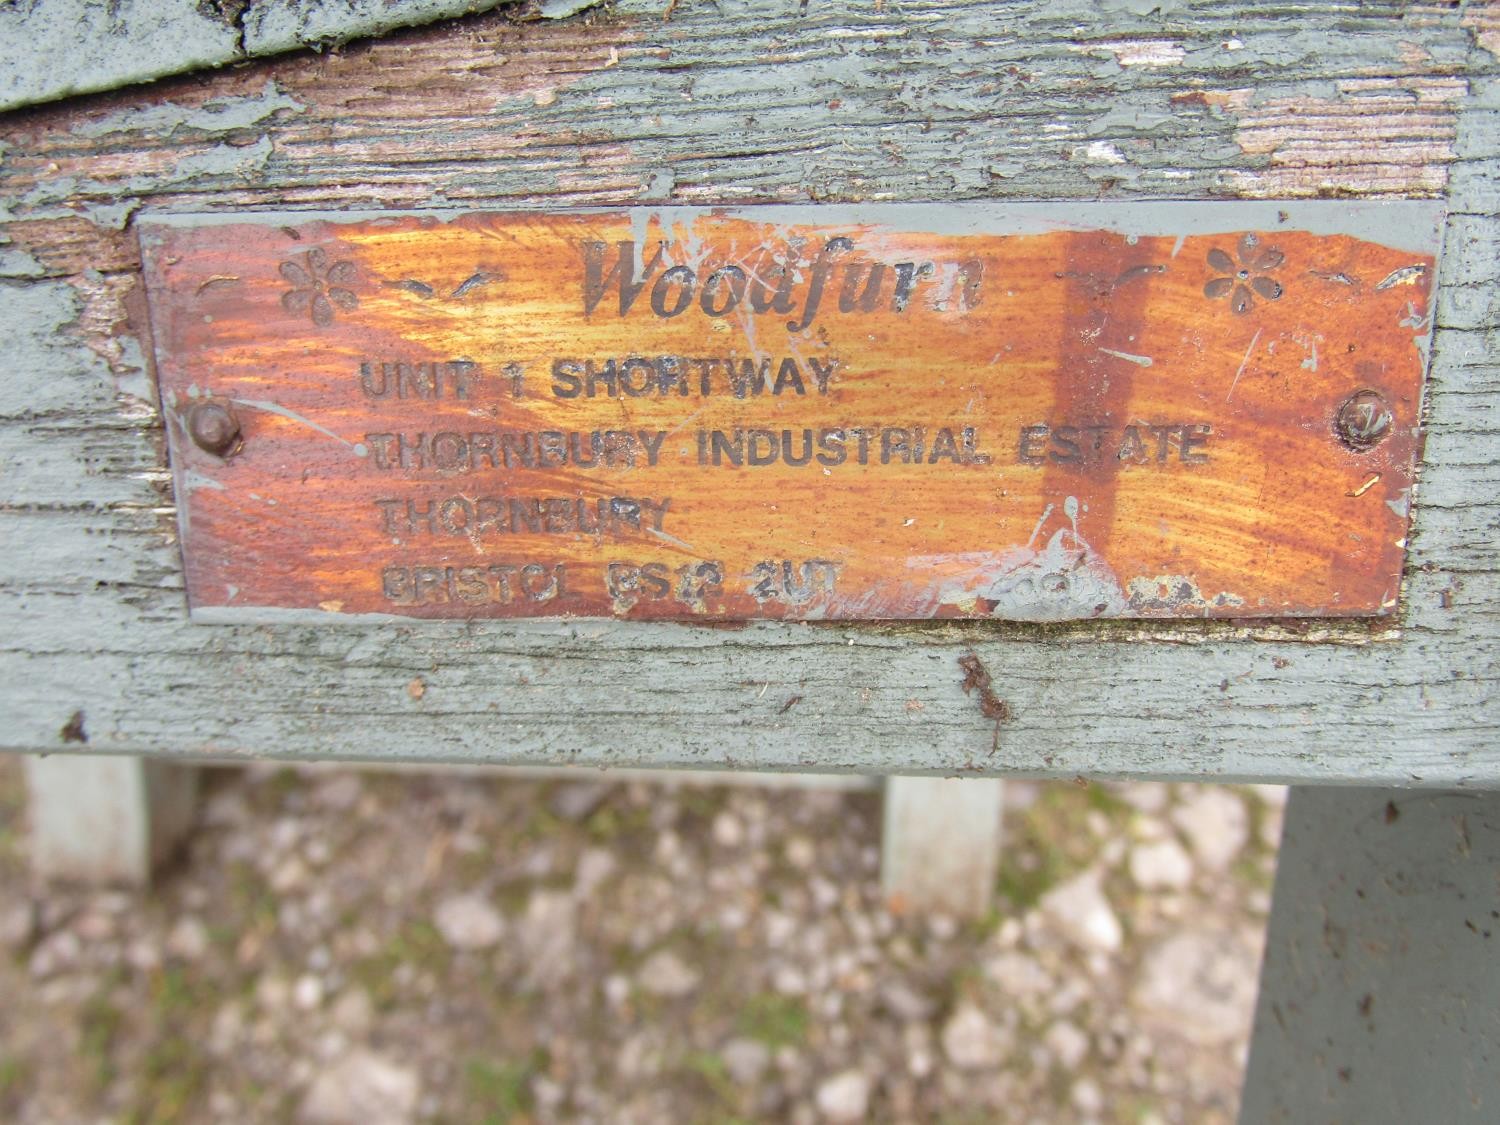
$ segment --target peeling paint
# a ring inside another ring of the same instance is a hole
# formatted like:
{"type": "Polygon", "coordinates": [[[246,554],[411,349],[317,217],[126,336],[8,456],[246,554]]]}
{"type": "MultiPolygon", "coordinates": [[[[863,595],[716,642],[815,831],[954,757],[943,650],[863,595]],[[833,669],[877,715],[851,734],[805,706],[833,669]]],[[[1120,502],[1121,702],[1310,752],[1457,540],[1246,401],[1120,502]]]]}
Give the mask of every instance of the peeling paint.
{"type": "Polygon", "coordinates": [[[1460,25],[1473,33],[1474,42],[1493,57],[1500,59],[1500,4],[1493,0],[1486,0],[1486,2],[1474,2],[1466,5],[1460,25]]]}
{"type": "Polygon", "coordinates": [[[1134,67],[1157,68],[1178,66],[1183,62],[1186,52],[1181,44],[1171,40],[1150,39],[1146,40],[1112,40],[1080,45],[1070,45],[1069,51],[1092,54],[1102,51],[1111,53],[1118,65],[1124,68],[1134,67]]]}
{"type": "Polygon", "coordinates": [[[1192,577],[1178,574],[1163,574],[1152,577],[1135,577],[1127,583],[1129,605],[1133,611],[1144,613],[1179,613],[1185,609],[1207,610],[1245,605],[1244,599],[1227,591],[1221,592],[1211,598],[1205,596],[1192,577]]]}
{"type": "Polygon", "coordinates": [[[300,112],[305,108],[303,103],[281,92],[274,80],[268,79],[257,96],[212,97],[195,107],[171,101],[127,109],[77,123],[70,130],[77,136],[93,139],[115,134],[134,133],[169,136],[182,129],[210,132],[221,132],[250,128],[285,110],[300,112]]]}
{"type": "Polygon", "coordinates": [[[1466,79],[1437,76],[1347,79],[1335,83],[1325,96],[1262,96],[1253,88],[1187,92],[1173,97],[1179,104],[1197,102],[1231,115],[1236,119],[1235,141],[1244,154],[1266,159],[1264,169],[1230,171],[1226,182],[1237,193],[1251,197],[1299,197],[1337,191],[1346,194],[1438,194],[1447,186],[1447,168],[1456,158],[1457,111],[1469,88],[1466,79]]]}

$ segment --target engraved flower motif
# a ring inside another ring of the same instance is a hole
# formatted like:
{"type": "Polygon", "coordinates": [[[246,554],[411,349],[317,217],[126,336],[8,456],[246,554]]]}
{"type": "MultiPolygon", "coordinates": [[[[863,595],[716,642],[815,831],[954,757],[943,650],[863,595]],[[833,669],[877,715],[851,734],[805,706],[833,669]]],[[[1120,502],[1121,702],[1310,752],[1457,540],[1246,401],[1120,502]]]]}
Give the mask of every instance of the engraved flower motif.
{"type": "Polygon", "coordinates": [[[321,327],[327,327],[335,319],[335,306],[348,312],[358,306],[358,297],[347,287],[357,279],[357,271],[353,262],[345,260],[329,264],[326,253],[320,248],[313,248],[306,253],[306,267],[291,261],[281,263],[280,274],[294,287],[282,294],[282,304],[287,311],[297,315],[310,315],[312,322],[321,327]]]}
{"type": "Polygon", "coordinates": [[[1211,269],[1222,276],[1213,277],[1204,287],[1204,295],[1212,300],[1229,296],[1231,309],[1238,316],[1250,312],[1256,295],[1269,302],[1279,299],[1283,293],[1283,286],[1269,274],[1284,262],[1284,253],[1275,247],[1262,247],[1258,236],[1247,232],[1238,243],[1238,263],[1225,251],[1214,247],[1207,253],[1207,263],[1211,269]]]}

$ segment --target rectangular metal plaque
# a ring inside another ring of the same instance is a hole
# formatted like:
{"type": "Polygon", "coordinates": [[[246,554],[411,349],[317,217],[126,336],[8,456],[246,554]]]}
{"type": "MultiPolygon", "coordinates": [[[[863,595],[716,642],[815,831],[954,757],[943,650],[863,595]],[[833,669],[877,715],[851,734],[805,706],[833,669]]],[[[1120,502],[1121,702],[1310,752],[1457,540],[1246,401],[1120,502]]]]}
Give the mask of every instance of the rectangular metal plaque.
{"type": "Polygon", "coordinates": [[[605,212],[165,215],[139,225],[192,612],[210,620],[285,619],[285,612],[423,617],[611,616],[659,619],[818,619],[1382,616],[1397,604],[1419,427],[1440,212],[1435,204],[1323,202],[649,208],[605,212]]]}

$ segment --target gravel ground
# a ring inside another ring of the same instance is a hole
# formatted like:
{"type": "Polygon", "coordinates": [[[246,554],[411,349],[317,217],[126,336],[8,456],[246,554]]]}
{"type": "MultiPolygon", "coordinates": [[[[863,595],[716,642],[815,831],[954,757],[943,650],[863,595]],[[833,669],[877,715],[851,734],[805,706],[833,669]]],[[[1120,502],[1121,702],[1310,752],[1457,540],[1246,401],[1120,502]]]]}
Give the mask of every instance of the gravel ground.
{"type": "Polygon", "coordinates": [[[852,1122],[1231,1122],[1235,1114],[1285,791],[1268,788],[1010,783],[999,909],[980,923],[888,913],[878,887],[879,805],[876,794],[578,780],[547,782],[456,775],[292,771],[265,766],[211,773],[202,825],[180,863],[148,894],[57,887],[42,895],[27,879],[20,765],[0,759],[0,1120],[17,1124],[95,1122],[584,1122],[613,1123],[852,1122]]]}

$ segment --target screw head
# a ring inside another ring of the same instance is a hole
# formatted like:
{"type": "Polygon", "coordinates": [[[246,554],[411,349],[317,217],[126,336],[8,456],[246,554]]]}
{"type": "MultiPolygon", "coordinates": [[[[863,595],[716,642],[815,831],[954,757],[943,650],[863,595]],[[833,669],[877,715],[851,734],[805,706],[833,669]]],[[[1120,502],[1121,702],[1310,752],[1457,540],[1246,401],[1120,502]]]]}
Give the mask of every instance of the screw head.
{"type": "Polygon", "coordinates": [[[1380,393],[1366,388],[1351,395],[1339,406],[1334,423],[1334,430],[1340,441],[1351,450],[1361,452],[1371,449],[1389,436],[1394,424],[1394,415],[1388,402],[1380,393]]]}
{"type": "Polygon", "coordinates": [[[206,452],[222,458],[228,456],[238,445],[241,434],[239,422],[227,406],[215,402],[202,402],[191,406],[186,417],[186,428],[194,443],[206,452]]]}

